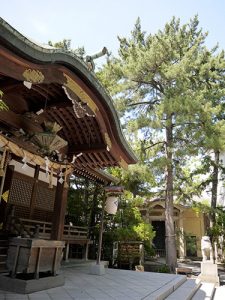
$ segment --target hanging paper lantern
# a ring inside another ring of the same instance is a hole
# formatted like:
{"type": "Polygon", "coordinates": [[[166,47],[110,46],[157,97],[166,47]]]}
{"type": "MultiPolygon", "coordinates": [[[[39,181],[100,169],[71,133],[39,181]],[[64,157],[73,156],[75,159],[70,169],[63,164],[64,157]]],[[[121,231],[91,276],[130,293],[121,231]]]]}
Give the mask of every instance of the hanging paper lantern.
{"type": "Polygon", "coordinates": [[[118,197],[114,196],[108,196],[106,200],[105,209],[106,212],[110,214],[116,214],[118,206],[118,197]]]}

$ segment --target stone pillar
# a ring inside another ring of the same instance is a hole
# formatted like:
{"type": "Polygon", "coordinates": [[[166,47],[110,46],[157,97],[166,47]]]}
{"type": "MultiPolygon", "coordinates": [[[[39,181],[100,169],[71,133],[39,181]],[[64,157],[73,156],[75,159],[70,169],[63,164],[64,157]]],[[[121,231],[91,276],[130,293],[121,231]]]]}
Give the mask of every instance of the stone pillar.
{"type": "Polygon", "coordinates": [[[217,264],[216,265],[213,261],[213,254],[212,245],[209,236],[203,236],[201,240],[201,248],[202,252],[203,260],[201,263],[201,272],[199,276],[198,277],[201,281],[206,282],[213,283],[217,285],[219,285],[219,280],[217,264]],[[210,256],[210,260],[208,260],[208,256],[210,256]]]}
{"type": "Polygon", "coordinates": [[[88,259],[88,254],[89,246],[89,242],[87,241],[85,249],[85,255],[84,258],[86,262],[88,259]]]}
{"type": "Polygon", "coordinates": [[[181,259],[184,259],[186,256],[186,250],[185,239],[184,235],[183,222],[183,215],[184,214],[180,213],[179,224],[180,231],[179,240],[179,254],[181,259]]]}
{"type": "Polygon", "coordinates": [[[209,261],[205,261],[201,262],[201,272],[199,276],[198,277],[202,282],[206,282],[213,283],[217,285],[219,285],[219,279],[217,265],[212,262],[208,260],[209,261]]]}

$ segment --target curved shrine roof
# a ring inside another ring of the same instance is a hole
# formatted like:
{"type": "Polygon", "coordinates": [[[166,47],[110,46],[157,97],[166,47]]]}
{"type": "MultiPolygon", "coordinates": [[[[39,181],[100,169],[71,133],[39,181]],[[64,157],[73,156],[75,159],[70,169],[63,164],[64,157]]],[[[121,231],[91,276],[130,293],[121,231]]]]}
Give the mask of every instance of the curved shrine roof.
{"type": "Polygon", "coordinates": [[[68,143],[60,154],[70,162],[76,155],[75,172],[81,175],[96,174],[97,170],[112,166],[120,166],[125,167],[130,164],[136,163],[137,159],[125,139],[121,130],[119,120],[111,99],[99,82],[93,72],[89,71],[87,65],[78,57],[72,53],[54,48],[46,48],[33,42],[25,37],[0,18],[0,90],[4,92],[3,100],[9,106],[9,111],[0,111],[0,130],[14,142],[33,153],[38,153],[43,156],[39,149],[32,143],[30,138],[34,133],[43,132],[43,122],[57,122],[62,128],[57,134],[68,143]]]}

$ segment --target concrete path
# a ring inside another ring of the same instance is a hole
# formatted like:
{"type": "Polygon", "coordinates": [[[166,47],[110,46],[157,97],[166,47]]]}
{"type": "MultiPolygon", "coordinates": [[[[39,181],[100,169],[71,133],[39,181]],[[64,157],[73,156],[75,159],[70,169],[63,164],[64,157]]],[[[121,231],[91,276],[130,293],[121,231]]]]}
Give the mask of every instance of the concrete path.
{"type": "Polygon", "coordinates": [[[185,278],[181,275],[163,274],[159,273],[141,272],[130,271],[124,270],[106,269],[106,274],[101,276],[89,274],[89,265],[80,266],[64,267],[63,272],[66,281],[64,286],[51,289],[44,291],[36,292],[31,294],[23,295],[0,290],[0,300],[94,300],[92,299],[101,300],[127,300],[156,299],[156,294],[161,290],[166,290],[168,286],[174,288],[174,285],[178,285],[185,278]]]}

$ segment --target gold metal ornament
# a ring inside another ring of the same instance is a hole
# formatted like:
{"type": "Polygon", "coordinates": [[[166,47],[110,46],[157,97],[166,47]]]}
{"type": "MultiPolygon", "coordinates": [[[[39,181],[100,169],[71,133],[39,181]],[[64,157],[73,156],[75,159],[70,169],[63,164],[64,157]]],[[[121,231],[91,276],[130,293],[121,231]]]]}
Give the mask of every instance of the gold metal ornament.
{"type": "Polygon", "coordinates": [[[23,77],[27,80],[26,81],[33,83],[41,83],[43,82],[45,77],[44,76],[39,70],[30,69],[26,69],[23,73],[23,75],[22,73],[23,77]]]}

